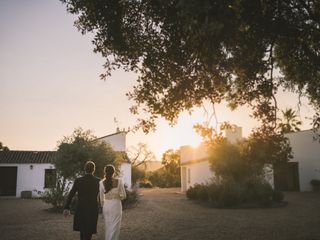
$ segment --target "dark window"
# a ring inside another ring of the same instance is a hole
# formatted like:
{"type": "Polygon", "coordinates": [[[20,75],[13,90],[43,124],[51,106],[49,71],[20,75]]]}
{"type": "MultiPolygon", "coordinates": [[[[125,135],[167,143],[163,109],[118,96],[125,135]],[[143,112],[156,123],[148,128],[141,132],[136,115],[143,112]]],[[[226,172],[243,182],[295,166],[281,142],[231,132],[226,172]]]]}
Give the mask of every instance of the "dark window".
{"type": "Polygon", "coordinates": [[[47,188],[51,188],[55,187],[56,183],[56,170],[54,169],[45,169],[45,182],[44,187],[47,188]]]}

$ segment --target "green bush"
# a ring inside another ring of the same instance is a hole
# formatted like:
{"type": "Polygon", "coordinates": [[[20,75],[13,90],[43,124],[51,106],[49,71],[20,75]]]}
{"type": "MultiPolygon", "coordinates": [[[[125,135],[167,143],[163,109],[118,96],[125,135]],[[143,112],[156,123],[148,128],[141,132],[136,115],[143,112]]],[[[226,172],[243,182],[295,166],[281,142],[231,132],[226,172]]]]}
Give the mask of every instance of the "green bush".
{"type": "Polygon", "coordinates": [[[273,190],[270,184],[263,179],[259,178],[251,178],[247,180],[245,189],[244,202],[247,202],[258,203],[266,205],[271,203],[273,199],[273,190]]]}
{"type": "MultiPolygon", "coordinates": [[[[54,211],[59,211],[63,210],[64,205],[69,192],[70,187],[71,183],[65,178],[58,175],[56,181],[56,185],[52,188],[46,189],[45,191],[41,192],[42,191],[37,191],[38,195],[39,194],[41,199],[46,203],[51,204],[54,211]]],[[[76,204],[72,202],[73,206],[76,204]]]]}
{"type": "Polygon", "coordinates": [[[187,198],[188,198],[192,200],[197,200],[197,197],[196,188],[191,186],[191,188],[190,186],[186,192],[186,194],[187,198]]]}
{"type": "Polygon", "coordinates": [[[242,185],[238,184],[234,181],[232,179],[228,179],[218,183],[211,183],[208,189],[208,195],[211,202],[213,206],[222,207],[229,207],[242,203],[244,192],[242,188],[242,185]]]}
{"type": "Polygon", "coordinates": [[[128,189],[125,185],[126,194],[126,198],[123,200],[122,201],[123,208],[125,209],[129,208],[133,206],[137,203],[139,199],[139,195],[137,191],[133,189],[134,190],[128,190],[128,189]]]}
{"type": "Polygon", "coordinates": [[[135,184],[141,180],[142,180],[146,177],[146,173],[145,171],[141,169],[136,166],[132,166],[132,184],[135,184]]]}
{"type": "Polygon", "coordinates": [[[179,175],[174,175],[169,172],[164,168],[161,168],[157,170],[148,174],[147,179],[151,182],[153,186],[156,186],[162,188],[176,187],[180,187],[181,185],[180,183],[181,179],[179,175]]]}
{"type": "Polygon", "coordinates": [[[282,202],[284,199],[284,195],[281,191],[275,190],[273,191],[272,200],[275,202],[282,202]]]}
{"type": "Polygon", "coordinates": [[[249,179],[243,182],[238,182],[231,178],[228,178],[221,181],[216,181],[206,185],[202,184],[196,184],[188,189],[186,193],[187,198],[194,200],[206,201],[210,201],[213,206],[218,207],[230,207],[246,205],[247,206],[265,206],[270,205],[272,201],[276,201],[281,202],[283,199],[283,194],[280,192],[275,192],[272,188],[269,183],[268,183],[262,179],[249,179]]]}
{"type": "MultiPolygon", "coordinates": [[[[274,191],[269,183],[265,180],[266,166],[275,163],[288,161],[291,157],[291,149],[287,139],[284,136],[275,134],[268,135],[267,132],[261,132],[257,131],[249,138],[233,144],[222,138],[212,142],[209,149],[209,161],[211,170],[215,173],[215,180],[208,186],[207,190],[208,198],[214,206],[222,207],[245,206],[265,206],[270,205],[275,201],[282,201],[284,196],[279,193],[274,191]],[[270,157],[270,152],[275,153],[270,157]]],[[[197,192],[193,194],[196,196],[197,192]]]]}
{"type": "Polygon", "coordinates": [[[144,188],[152,188],[153,186],[151,182],[147,180],[139,182],[139,187],[144,188]]]}
{"type": "Polygon", "coordinates": [[[194,186],[189,188],[186,193],[187,197],[192,200],[198,200],[205,201],[209,199],[208,192],[208,185],[202,184],[195,184],[194,186]]]}
{"type": "Polygon", "coordinates": [[[199,184],[197,187],[197,199],[203,201],[207,201],[209,197],[208,196],[208,187],[207,185],[199,184]]]}

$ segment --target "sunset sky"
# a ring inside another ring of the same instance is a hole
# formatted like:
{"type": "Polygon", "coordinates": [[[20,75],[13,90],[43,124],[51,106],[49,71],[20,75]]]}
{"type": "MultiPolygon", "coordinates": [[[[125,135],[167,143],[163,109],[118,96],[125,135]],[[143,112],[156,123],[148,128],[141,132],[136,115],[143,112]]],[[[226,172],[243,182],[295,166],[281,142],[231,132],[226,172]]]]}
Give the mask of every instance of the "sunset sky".
{"type": "MultiPolygon", "coordinates": [[[[57,0],[19,0],[0,0],[0,141],[13,150],[55,150],[57,141],[63,136],[71,134],[75,128],[80,127],[93,130],[94,134],[99,137],[114,133],[117,127],[123,128],[135,125],[135,117],[129,113],[130,103],[125,95],[135,83],[136,75],[119,71],[113,73],[112,77],[105,81],[100,80],[99,76],[103,71],[102,65],[104,61],[100,55],[93,53],[93,46],[91,42],[92,35],[81,35],[73,25],[75,17],[67,13],[66,8],[57,0]],[[118,123],[113,122],[116,116],[118,123]]],[[[192,128],[193,124],[204,120],[203,109],[195,109],[194,113],[190,116],[186,113],[181,114],[177,125],[172,128],[163,120],[159,120],[157,131],[146,136],[140,132],[134,134],[129,133],[127,137],[127,147],[134,145],[140,142],[146,143],[159,159],[164,151],[170,148],[178,149],[181,145],[200,143],[200,138],[192,128]]],[[[216,107],[219,122],[226,121],[243,127],[245,137],[257,123],[249,117],[250,111],[244,107],[231,113],[223,104],[216,107]]],[[[292,107],[297,110],[297,96],[290,94],[279,94],[279,101],[280,108],[292,107]]],[[[302,129],[310,129],[310,121],[305,119],[306,116],[312,117],[312,108],[303,103],[301,110],[301,119],[304,123],[302,129]]]]}

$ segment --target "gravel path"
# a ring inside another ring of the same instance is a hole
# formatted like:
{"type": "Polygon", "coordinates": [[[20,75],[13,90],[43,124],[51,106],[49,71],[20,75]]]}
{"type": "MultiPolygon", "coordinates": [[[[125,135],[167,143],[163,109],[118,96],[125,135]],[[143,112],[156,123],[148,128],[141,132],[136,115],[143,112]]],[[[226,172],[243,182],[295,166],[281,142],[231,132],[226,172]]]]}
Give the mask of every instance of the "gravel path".
{"type": "MultiPolygon", "coordinates": [[[[142,195],[140,201],[136,207],[124,211],[120,240],[203,240],[256,240],[320,240],[320,194],[310,193],[286,193],[286,199],[289,203],[286,207],[266,209],[218,209],[208,208],[186,199],[185,195],[177,193],[179,189],[152,189],[140,191],[142,195]]],[[[39,200],[7,199],[0,199],[0,240],[34,239],[32,240],[75,240],[79,239],[79,234],[72,231],[72,218],[65,219],[59,214],[50,213],[44,209],[50,207],[39,200]]],[[[94,236],[93,240],[103,240],[103,220],[100,215],[98,225],[98,234],[94,236]]]]}

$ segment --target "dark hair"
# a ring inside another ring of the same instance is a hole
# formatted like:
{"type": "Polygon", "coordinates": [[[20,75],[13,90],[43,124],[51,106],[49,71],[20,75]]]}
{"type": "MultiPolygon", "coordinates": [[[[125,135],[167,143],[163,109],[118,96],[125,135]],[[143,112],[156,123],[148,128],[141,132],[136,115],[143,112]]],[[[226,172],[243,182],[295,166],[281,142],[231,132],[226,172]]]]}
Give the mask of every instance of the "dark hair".
{"type": "Polygon", "coordinates": [[[104,174],[105,180],[103,181],[105,189],[105,193],[108,193],[112,188],[112,177],[115,172],[115,169],[113,165],[109,165],[105,166],[104,170],[105,176],[104,174]]]}
{"type": "Polygon", "coordinates": [[[95,166],[94,162],[90,161],[87,161],[85,164],[84,169],[86,173],[90,173],[92,174],[95,170],[95,166]]]}

